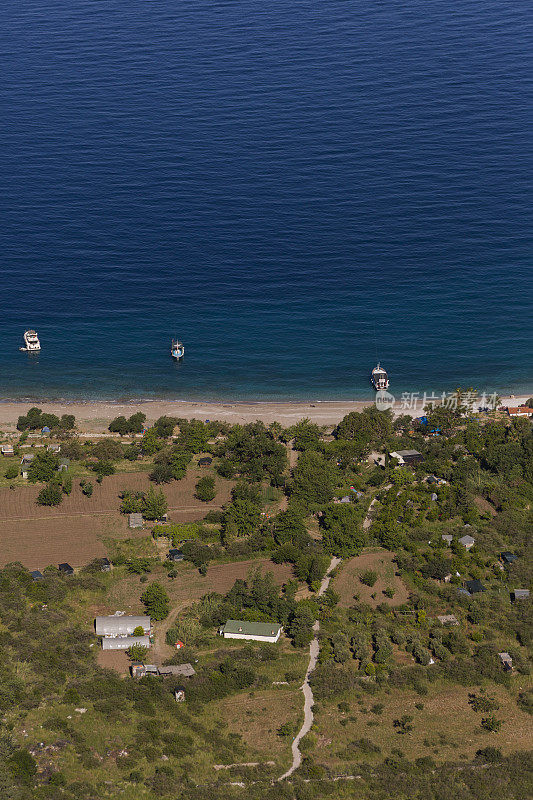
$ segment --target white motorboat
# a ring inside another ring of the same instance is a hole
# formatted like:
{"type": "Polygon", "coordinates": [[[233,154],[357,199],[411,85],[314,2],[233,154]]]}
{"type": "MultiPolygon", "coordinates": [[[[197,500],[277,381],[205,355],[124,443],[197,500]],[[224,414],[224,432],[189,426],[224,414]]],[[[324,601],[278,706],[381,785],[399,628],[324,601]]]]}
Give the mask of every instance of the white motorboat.
{"type": "Polygon", "coordinates": [[[178,361],[184,356],[185,349],[183,343],[176,339],[175,341],[173,338],[171,345],[171,354],[172,358],[178,361]]]}
{"type": "Polygon", "coordinates": [[[381,367],[379,361],[378,364],[372,371],[371,376],[371,381],[376,391],[380,391],[385,390],[389,388],[389,380],[386,371],[381,367]]]}
{"type": "Polygon", "coordinates": [[[25,347],[21,347],[20,350],[26,352],[39,352],[41,349],[41,347],[37,332],[34,330],[27,330],[24,334],[25,347]]]}

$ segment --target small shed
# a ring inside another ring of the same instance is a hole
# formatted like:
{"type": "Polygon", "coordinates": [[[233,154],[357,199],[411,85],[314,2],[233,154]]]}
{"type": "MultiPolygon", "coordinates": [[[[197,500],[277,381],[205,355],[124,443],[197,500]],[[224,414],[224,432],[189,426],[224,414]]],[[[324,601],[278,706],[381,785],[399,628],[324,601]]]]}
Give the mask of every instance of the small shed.
{"type": "Polygon", "coordinates": [[[457,594],[460,596],[465,596],[469,597],[470,596],[470,592],[466,588],[460,587],[459,589],[458,587],[457,594]]]}
{"type": "Polygon", "coordinates": [[[515,601],[520,600],[528,599],[530,595],[530,591],[527,589],[516,589],[511,592],[511,599],[515,601]]]}
{"type": "Polygon", "coordinates": [[[143,528],[143,517],[141,513],[130,513],[129,516],[129,520],[128,524],[130,529],[143,528]]]}
{"type": "Polygon", "coordinates": [[[391,458],[395,458],[399,461],[399,465],[409,465],[421,462],[425,459],[419,451],[413,450],[401,450],[399,451],[394,451],[389,454],[391,458]]]}
{"type": "Polygon", "coordinates": [[[34,459],[35,455],[31,453],[28,453],[23,455],[21,461],[21,465],[30,465],[34,459]]]}
{"type": "Polygon", "coordinates": [[[463,545],[464,546],[466,550],[470,550],[474,545],[475,544],[475,540],[471,535],[467,534],[465,535],[459,539],[459,543],[463,545]]]}
{"type": "Polygon", "coordinates": [[[190,663],[187,663],[179,665],[171,665],[163,666],[159,667],[159,674],[163,676],[170,676],[191,677],[195,675],[195,671],[193,667],[190,663]]]}
{"type": "Polygon", "coordinates": [[[459,625],[459,623],[456,616],[452,614],[447,615],[440,615],[437,617],[443,626],[455,626],[459,625]]]}
{"type": "Polygon", "coordinates": [[[438,495],[436,493],[432,493],[431,496],[431,501],[433,501],[434,502],[438,500],[438,495]]]}
{"type": "Polygon", "coordinates": [[[41,433],[44,434],[50,434],[50,429],[48,426],[45,426],[41,429],[41,433]]]}
{"type": "Polygon", "coordinates": [[[133,662],[130,666],[130,673],[133,678],[140,678],[146,675],[145,665],[140,662],[133,662]]]}
{"type": "Polygon", "coordinates": [[[176,702],[184,702],[185,700],[185,691],[184,689],[180,687],[181,688],[176,688],[174,691],[174,695],[176,702]]]}
{"type": "Polygon", "coordinates": [[[342,498],[338,499],[337,498],[334,502],[341,504],[346,504],[350,503],[350,496],[343,496],[342,498]]]}
{"type": "Polygon", "coordinates": [[[208,467],[212,465],[213,458],[209,457],[201,457],[198,462],[198,466],[203,467],[208,467]]]}
{"type": "Polygon", "coordinates": [[[512,671],[513,666],[513,662],[511,656],[506,652],[500,652],[498,654],[502,665],[505,671],[512,671]]]}
{"type": "Polygon", "coordinates": [[[67,575],[73,575],[74,571],[73,567],[69,564],[65,562],[58,565],[58,569],[62,574],[67,575]]]}
{"type": "Polygon", "coordinates": [[[518,558],[518,556],[512,552],[506,551],[507,552],[502,552],[500,558],[502,562],[506,565],[510,565],[515,562],[518,558]]]}
{"type": "Polygon", "coordinates": [[[475,580],[466,581],[465,586],[470,594],[480,593],[486,591],[486,589],[482,583],[477,579],[473,579],[475,580]]]}
{"type": "Polygon", "coordinates": [[[447,543],[449,545],[451,545],[453,540],[453,536],[450,534],[443,534],[441,537],[441,539],[447,543]]]}
{"type": "Polygon", "coordinates": [[[175,548],[173,548],[168,551],[167,559],[173,562],[180,562],[184,560],[184,555],[182,551],[175,548]]]}
{"type": "Polygon", "coordinates": [[[54,443],[47,446],[47,451],[53,454],[59,454],[61,450],[61,448],[60,444],[54,443]]]}
{"type": "Polygon", "coordinates": [[[30,574],[34,582],[44,579],[44,575],[38,570],[33,570],[30,574]]]}
{"type": "Polygon", "coordinates": [[[60,472],[67,471],[70,467],[70,459],[66,458],[64,458],[60,460],[59,465],[57,469],[60,472]]]}
{"type": "Polygon", "coordinates": [[[3,444],[1,447],[1,451],[3,456],[8,457],[14,456],[14,449],[13,445],[9,444],[3,444]]]}
{"type": "Polygon", "coordinates": [[[111,563],[108,558],[105,557],[100,559],[100,567],[102,572],[110,572],[112,567],[111,563]]]}
{"type": "Polygon", "coordinates": [[[150,640],[148,636],[121,636],[123,637],[107,638],[102,638],[102,650],[125,650],[134,645],[140,645],[149,648],[150,646],[150,640]]]}
{"type": "Polygon", "coordinates": [[[157,676],[158,674],[158,669],[157,665],[151,664],[144,664],[145,671],[147,675],[152,675],[157,676]]]}

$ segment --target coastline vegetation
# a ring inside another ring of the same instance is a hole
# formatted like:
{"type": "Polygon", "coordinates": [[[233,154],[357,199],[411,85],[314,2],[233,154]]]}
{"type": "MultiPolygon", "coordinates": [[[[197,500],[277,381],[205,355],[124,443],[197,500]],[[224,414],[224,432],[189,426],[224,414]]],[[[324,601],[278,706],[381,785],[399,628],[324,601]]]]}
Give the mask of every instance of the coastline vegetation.
{"type": "Polygon", "coordinates": [[[42,426],[43,415],[33,408],[22,418],[17,453],[32,452],[27,481],[39,485],[38,502],[53,506],[72,491],[74,476],[91,504],[92,485],[140,464],[150,479],[148,491],[123,490],[116,498],[117,513],[141,513],[148,524],[139,536],[107,547],[113,570],[102,574],[96,561],[70,577],[48,567],[37,581],[18,563],[0,569],[0,784],[7,799],[128,797],[197,799],[241,796],[243,783],[248,797],[298,800],[323,796],[385,800],[393,783],[399,797],[526,797],[530,791],[533,722],[531,576],[531,530],[533,526],[533,434],[530,420],[471,414],[459,405],[457,409],[427,408],[427,424],[373,409],[350,413],[331,431],[305,420],[285,430],[281,425],[208,423],[163,417],[145,431],[142,413],[113,421],[117,433],[134,435],[131,442],[108,438],[92,444],[61,421],[42,426]],[[182,685],[176,677],[124,679],[100,665],[96,638],[87,625],[88,615],[114,597],[140,613],[147,611],[155,622],[157,648],[171,664],[194,663],[196,674],[185,683],[186,703],[176,704],[174,690],[182,685]],[[300,690],[316,619],[320,621],[318,664],[310,679],[315,701],[313,730],[302,741],[303,763],[289,782],[275,782],[290,761],[290,738],[300,726],[300,690]],[[166,521],[169,485],[184,479],[207,453],[207,466],[193,480],[200,516],[188,524],[166,521]],[[220,640],[216,629],[228,619],[279,622],[285,630],[279,645],[220,640]],[[283,580],[257,568],[223,588],[210,582],[216,570],[230,570],[244,558],[288,570],[283,580]],[[49,427],[62,450],[30,449],[24,432],[49,427]],[[221,478],[231,482],[231,495],[222,508],[211,508],[221,478]],[[323,597],[316,594],[333,555],[342,558],[323,597]],[[401,467],[389,453],[415,449],[421,458],[401,467]],[[184,555],[181,564],[167,561],[165,541],[184,555]],[[505,668],[501,653],[511,658],[512,669],[505,668]]]}

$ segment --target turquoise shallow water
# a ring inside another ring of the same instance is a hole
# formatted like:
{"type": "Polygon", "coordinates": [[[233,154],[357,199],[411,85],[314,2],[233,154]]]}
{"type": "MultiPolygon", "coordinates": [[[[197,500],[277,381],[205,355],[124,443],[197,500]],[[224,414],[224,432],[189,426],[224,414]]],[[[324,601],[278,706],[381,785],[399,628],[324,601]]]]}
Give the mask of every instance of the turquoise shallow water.
{"type": "Polygon", "coordinates": [[[0,43],[3,53],[0,222],[2,295],[0,338],[0,397],[8,398],[342,399],[371,396],[368,375],[378,356],[389,371],[393,391],[442,391],[459,385],[518,392],[531,388],[531,178],[533,163],[528,113],[531,104],[532,30],[529,4],[486,1],[357,3],[340,0],[270,2],[89,2],[85,0],[28,1],[5,8],[0,43]],[[24,329],[38,329],[44,349],[37,359],[18,352],[24,329]],[[179,335],[187,345],[185,361],[176,366],[168,356],[171,336],[179,335]]]}

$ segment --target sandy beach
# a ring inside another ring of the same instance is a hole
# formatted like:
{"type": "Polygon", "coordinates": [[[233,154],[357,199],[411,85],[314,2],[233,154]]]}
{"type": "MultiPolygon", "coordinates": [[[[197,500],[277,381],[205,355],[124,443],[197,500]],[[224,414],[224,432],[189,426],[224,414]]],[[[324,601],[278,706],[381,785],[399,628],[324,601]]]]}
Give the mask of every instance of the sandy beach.
{"type": "Polygon", "coordinates": [[[105,432],[110,421],[120,415],[129,416],[138,411],[145,413],[148,425],[161,416],[166,415],[190,419],[217,419],[233,423],[246,423],[258,420],[268,423],[278,421],[285,426],[289,426],[306,417],[321,425],[334,425],[350,411],[360,411],[366,406],[371,405],[370,401],[316,401],[311,403],[291,402],[238,402],[228,403],[181,401],[141,401],[124,404],[109,402],[36,403],[22,402],[0,402],[0,430],[10,431],[15,429],[18,417],[26,412],[31,405],[36,405],[45,412],[60,415],[68,413],[75,415],[78,428],[85,431],[105,432]]]}
{"type": "MultiPolygon", "coordinates": [[[[129,416],[138,411],[146,413],[148,426],[162,415],[166,415],[190,419],[211,420],[215,419],[242,424],[260,420],[267,424],[276,421],[287,427],[306,417],[320,425],[335,425],[350,411],[360,411],[373,403],[368,400],[296,402],[225,402],[165,401],[159,400],[122,403],[108,402],[28,402],[0,401],[0,430],[10,432],[15,430],[18,417],[26,412],[32,405],[36,405],[45,412],[60,415],[68,413],[75,415],[78,428],[82,431],[100,433],[106,432],[110,421],[120,415],[129,416]]],[[[395,415],[406,414],[417,416],[423,413],[420,404],[412,410],[403,407],[398,398],[394,411],[395,415]]],[[[527,400],[528,396],[520,397],[505,397],[501,399],[502,405],[517,405],[527,400]]]]}

